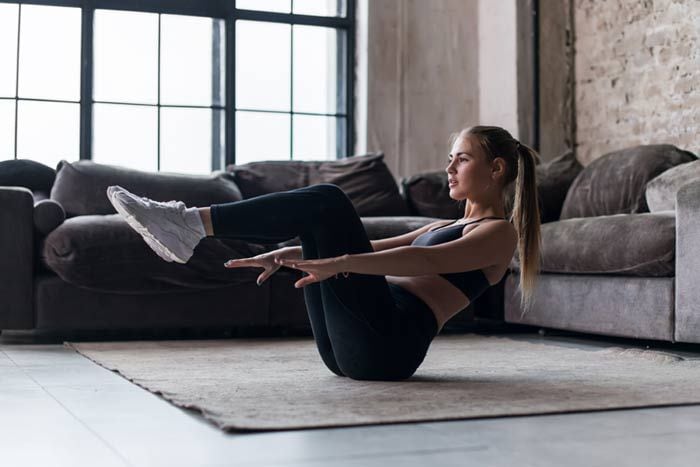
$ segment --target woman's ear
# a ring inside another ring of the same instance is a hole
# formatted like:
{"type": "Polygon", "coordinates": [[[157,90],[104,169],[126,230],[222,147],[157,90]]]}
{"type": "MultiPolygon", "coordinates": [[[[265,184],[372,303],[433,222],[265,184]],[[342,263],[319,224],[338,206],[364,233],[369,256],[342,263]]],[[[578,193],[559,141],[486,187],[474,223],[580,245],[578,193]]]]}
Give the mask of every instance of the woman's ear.
{"type": "Polygon", "coordinates": [[[492,178],[495,180],[504,176],[505,176],[505,172],[506,166],[505,161],[502,157],[498,157],[493,160],[491,166],[492,174],[492,178]]]}

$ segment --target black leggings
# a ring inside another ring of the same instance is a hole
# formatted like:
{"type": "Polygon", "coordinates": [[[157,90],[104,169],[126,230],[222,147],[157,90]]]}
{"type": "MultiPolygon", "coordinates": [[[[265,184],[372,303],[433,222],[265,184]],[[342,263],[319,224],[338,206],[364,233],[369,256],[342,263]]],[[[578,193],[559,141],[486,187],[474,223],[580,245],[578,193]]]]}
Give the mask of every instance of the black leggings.
{"type": "MultiPolygon", "coordinates": [[[[429,346],[438,331],[434,314],[424,302],[400,287],[387,283],[385,276],[352,273],[346,278],[340,275],[304,287],[304,296],[313,334],[321,357],[328,368],[337,375],[366,380],[398,380],[410,377],[422,362],[429,346]]],[[[288,191],[272,193],[245,200],[210,206],[214,237],[232,238],[261,243],[278,243],[297,237],[301,239],[303,259],[314,259],[369,252],[373,251],[363,225],[350,200],[340,188],[331,184],[319,184],[288,191]]]]}

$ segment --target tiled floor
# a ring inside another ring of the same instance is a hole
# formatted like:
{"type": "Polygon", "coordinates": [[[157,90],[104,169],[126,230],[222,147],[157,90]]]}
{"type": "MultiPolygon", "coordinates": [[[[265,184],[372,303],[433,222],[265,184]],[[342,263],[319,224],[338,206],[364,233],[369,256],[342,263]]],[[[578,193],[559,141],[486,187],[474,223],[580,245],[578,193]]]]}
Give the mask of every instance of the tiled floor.
{"type": "MultiPolygon", "coordinates": [[[[255,466],[429,466],[699,466],[700,462],[697,446],[700,441],[700,405],[555,415],[470,420],[451,422],[405,424],[352,428],[311,430],[256,434],[225,434],[193,412],[177,408],[110,371],[104,369],[59,344],[33,344],[4,333],[0,338],[0,466],[215,466],[232,465],[255,466]]],[[[592,348],[633,342],[563,334],[542,336],[535,333],[520,333],[511,337],[530,340],[546,339],[558,345],[592,348]]],[[[664,349],[690,356],[700,356],[700,346],[676,346],[666,344],[664,349]]]]}

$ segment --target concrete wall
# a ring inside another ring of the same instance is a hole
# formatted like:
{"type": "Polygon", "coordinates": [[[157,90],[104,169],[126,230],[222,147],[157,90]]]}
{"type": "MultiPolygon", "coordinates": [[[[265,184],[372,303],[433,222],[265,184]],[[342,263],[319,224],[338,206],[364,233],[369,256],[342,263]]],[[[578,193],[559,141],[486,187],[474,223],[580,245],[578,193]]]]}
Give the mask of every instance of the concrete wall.
{"type": "Polygon", "coordinates": [[[656,143],[670,143],[697,153],[700,149],[700,0],[611,0],[603,2],[596,0],[574,0],[576,116],[576,136],[577,156],[584,165],[609,151],[637,144],[656,143]]]}
{"type": "MultiPolygon", "coordinates": [[[[366,21],[366,69],[357,68],[357,119],[356,124],[357,152],[379,150],[384,151],[386,163],[397,178],[429,170],[437,170],[446,168],[447,142],[450,132],[479,122],[478,0],[360,0],[358,4],[358,34],[362,34],[361,22],[366,21]],[[366,89],[361,89],[363,79],[366,83],[366,89]]],[[[358,38],[358,53],[362,53],[362,38],[358,38]]]]}
{"type": "MultiPolygon", "coordinates": [[[[477,123],[502,125],[526,143],[533,139],[531,76],[530,11],[531,0],[358,0],[358,77],[356,120],[357,151],[384,150],[387,163],[397,178],[428,170],[442,169],[450,132],[477,123]]],[[[540,0],[539,31],[540,125],[540,155],[545,162],[573,145],[583,165],[609,151],[638,144],[669,143],[700,153],[700,11],[700,0],[540,0]]]]}
{"type": "Polygon", "coordinates": [[[519,138],[518,117],[518,99],[516,47],[516,9],[515,0],[500,0],[497,4],[492,0],[479,0],[478,16],[479,22],[478,28],[479,36],[479,121],[485,125],[496,125],[504,128],[510,132],[515,138],[519,138]]]}
{"type": "Polygon", "coordinates": [[[478,5],[479,75],[479,119],[481,124],[501,126],[510,132],[515,138],[519,138],[517,103],[518,99],[516,47],[516,0],[480,0],[478,5]]]}
{"type": "Polygon", "coordinates": [[[542,161],[552,160],[566,150],[574,147],[575,123],[574,92],[574,81],[573,6],[571,0],[539,0],[539,31],[539,150],[542,161]]]}

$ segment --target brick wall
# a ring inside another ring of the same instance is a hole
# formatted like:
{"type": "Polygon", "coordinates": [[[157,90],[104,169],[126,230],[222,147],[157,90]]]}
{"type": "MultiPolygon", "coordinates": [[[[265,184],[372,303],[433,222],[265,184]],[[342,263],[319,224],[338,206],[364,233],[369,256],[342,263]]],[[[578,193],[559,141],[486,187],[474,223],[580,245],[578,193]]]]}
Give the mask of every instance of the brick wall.
{"type": "Polygon", "coordinates": [[[700,153],[700,0],[574,0],[575,62],[575,100],[577,157],[585,165],[606,152],[637,144],[658,143],[671,143],[695,153],[700,153]]]}

